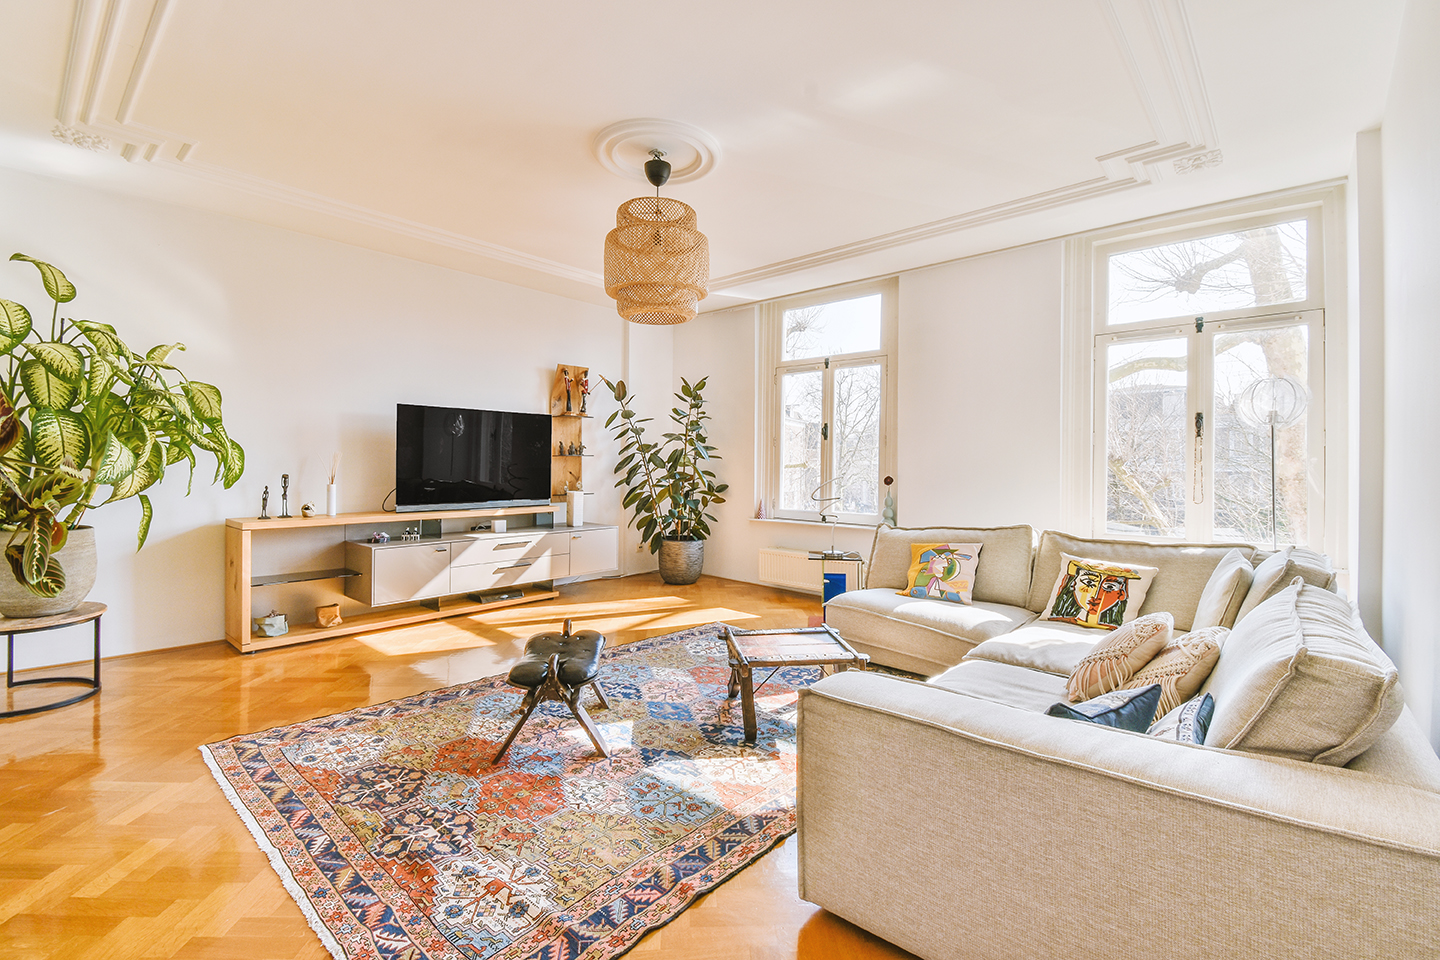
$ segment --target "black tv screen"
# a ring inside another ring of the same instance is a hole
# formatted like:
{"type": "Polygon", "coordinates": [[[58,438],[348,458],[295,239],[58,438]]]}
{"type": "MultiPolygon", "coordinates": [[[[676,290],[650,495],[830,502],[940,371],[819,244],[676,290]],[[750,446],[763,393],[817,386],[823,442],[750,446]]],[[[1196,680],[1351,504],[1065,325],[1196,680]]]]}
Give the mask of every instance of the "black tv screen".
{"type": "Polygon", "coordinates": [[[397,404],[396,429],[396,512],[546,504],[550,501],[550,417],[541,414],[397,404]]]}

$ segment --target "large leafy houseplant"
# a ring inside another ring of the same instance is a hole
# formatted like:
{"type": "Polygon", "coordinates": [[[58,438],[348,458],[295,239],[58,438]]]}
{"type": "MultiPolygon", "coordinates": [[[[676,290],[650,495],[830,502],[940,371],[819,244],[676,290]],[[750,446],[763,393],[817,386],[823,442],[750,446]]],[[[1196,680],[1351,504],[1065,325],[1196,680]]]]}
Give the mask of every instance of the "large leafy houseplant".
{"type": "Polygon", "coordinates": [[[66,573],[55,556],[89,509],[136,496],[141,509],[137,549],[145,543],[154,511],[146,490],[161,479],[169,465],[188,461],[192,485],[198,448],[215,456],[217,479],[230,488],[244,472],[244,450],[226,434],[221,415],[221,392],[215,386],[186,378],[168,359],[184,344],[163,344],[141,354],[128,347],[110,324],[58,317],[59,305],[75,299],[76,289],[57,267],[18,253],[9,258],[35,264],[53,305],[47,337],[35,324],[26,306],[0,298],[0,486],[0,528],[6,532],[4,555],[18,583],[37,597],[55,598],[66,586],[66,573]]]}
{"type": "Polygon", "coordinates": [[[710,418],[704,411],[702,393],[708,378],[702,378],[693,385],[683,378],[681,390],[675,396],[683,406],[671,409],[670,417],[678,429],[663,434],[660,443],[646,440],[644,425],[652,419],[640,417],[630,406],[631,397],[623,380],[615,382],[602,378],[620,406],[605,422],[621,443],[615,473],[620,477],[615,486],[627,489],[622,506],[633,511],[631,522],[652,553],[659,552],[664,541],[703,541],[710,536],[710,504],[724,503],[723,493],[729,485],[717,482],[715,474],[708,469],[709,462],[720,457],[707,442],[705,422],[710,418]]]}

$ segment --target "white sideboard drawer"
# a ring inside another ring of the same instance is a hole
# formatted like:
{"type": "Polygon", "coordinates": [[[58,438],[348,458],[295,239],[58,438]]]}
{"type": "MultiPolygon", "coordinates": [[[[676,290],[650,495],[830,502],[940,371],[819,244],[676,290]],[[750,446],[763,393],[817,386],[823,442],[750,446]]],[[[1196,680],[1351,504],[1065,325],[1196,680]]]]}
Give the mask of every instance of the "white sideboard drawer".
{"type": "Polygon", "coordinates": [[[619,532],[618,528],[612,526],[572,530],[569,534],[569,576],[579,576],[616,570],[618,566],[619,532]]]}
{"type": "Polygon", "coordinates": [[[454,544],[452,564],[455,567],[539,558],[548,553],[567,553],[569,548],[569,536],[562,532],[547,532],[489,535],[454,544]]]}
{"type": "Polygon", "coordinates": [[[551,555],[453,567],[450,572],[450,589],[452,593],[483,591],[507,586],[548,580],[566,576],[569,566],[567,555],[551,555]]]}
{"type": "Polygon", "coordinates": [[[452,592],[450,581],[451,550],[449,543],[437,544],[423,542],[401,545],[374,551],[370,605],[377,606],[443,596],[452,592]]]}

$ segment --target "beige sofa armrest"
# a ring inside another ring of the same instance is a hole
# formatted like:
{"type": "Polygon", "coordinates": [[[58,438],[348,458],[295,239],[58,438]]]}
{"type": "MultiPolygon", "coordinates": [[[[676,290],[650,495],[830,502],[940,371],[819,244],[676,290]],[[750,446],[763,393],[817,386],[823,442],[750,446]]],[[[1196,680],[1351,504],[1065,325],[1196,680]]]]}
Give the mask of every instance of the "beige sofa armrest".
{"type": "Polygon", "coordinates": [[[801,895],[923,957],[1153,955],[1162,943],[1167,957],[1414,957],[1440,952],[1435,891],[1440,883],[1440,796],[1363,773],[1185,745],[1038,715],[893,677],[851,671],[825,680],[800,695],[799,842],[801,895]]]}

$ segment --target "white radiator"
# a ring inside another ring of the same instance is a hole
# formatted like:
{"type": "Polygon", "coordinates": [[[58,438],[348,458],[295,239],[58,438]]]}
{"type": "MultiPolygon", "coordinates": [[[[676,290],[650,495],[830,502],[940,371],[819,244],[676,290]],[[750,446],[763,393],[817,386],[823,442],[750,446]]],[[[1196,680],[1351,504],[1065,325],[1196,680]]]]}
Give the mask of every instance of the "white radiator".
{"type": "MultiPolygon", "coordinates": [[[[758,577],[761,582],[795,590],[819,595],[821,591],[821,561],[809,559],[809,551],[786,548],[760,548],[758,559],[758,577]]],[[[828,573],[844,572],[847,578],[847,589],[859,588],[860,562],[835,561],[831,560],[824,563],[824,570],[828,573]]]]}

